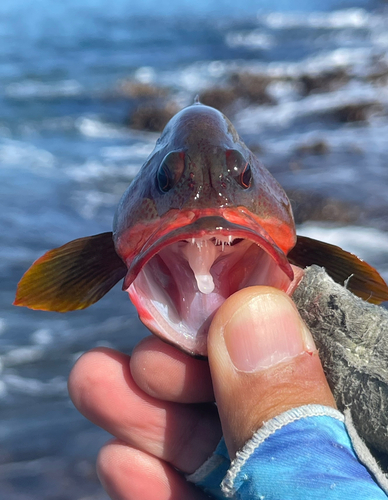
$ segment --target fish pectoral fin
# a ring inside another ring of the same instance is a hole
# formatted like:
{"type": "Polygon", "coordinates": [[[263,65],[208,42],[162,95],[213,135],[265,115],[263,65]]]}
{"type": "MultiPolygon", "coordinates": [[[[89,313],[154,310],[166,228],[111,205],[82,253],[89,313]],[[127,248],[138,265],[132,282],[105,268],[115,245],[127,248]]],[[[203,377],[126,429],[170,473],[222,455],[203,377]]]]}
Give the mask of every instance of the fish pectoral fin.
{"type": "Polygon", "coordinates": [[[28,307],[32,309],[61,312],[83,309],[98,301],[121,279],[125,276],[127,268],[115,250],[111,232],[91,236],[74,240],[58,248],[48,251],[41,257],[28,269],[19,282],[14,305],[28,307]]]}
{"type": "Polygon", "coordinates": [[[388,300],[388,286],[378,272],[371,266],[355,255],[340,248],[340,247],[310,238],[302,236],[298,236],[296,246],[289,252],[288,257],[290,263],[303,268],[315,264],[325,268],[326,272],[333,280],[342,285],[355,294],[370,303],[378,304],[388,300]]]}

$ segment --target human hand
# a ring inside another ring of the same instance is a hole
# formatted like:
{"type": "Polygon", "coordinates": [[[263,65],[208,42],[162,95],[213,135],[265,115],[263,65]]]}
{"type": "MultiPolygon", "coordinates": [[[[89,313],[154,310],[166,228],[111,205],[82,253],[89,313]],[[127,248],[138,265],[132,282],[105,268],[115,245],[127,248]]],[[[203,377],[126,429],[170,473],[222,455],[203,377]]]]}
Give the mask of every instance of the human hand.
{"type": "Polygon", "coordinates": [[[111,497],[118,500],[179,499],[206,499],[207,495],[186,481],[182,473],[192,473],[211,455],[223,433],[231,458],[265,421],[289,409],[312,403],[335,407],[334,401],[327,383],[312,339],[290,299],[280,291],[266,287],[252,287],[240,291],[228,299],[216,314],[209,332],[208,348],[210,369],[207,362],[190,357],[154,337],[145,338],[135,349],[132,357],[107,349],[96,349],[82,356],[77,362],[70,375],[69,390],[75,406],[90,420],[114,435],[116,439],[104,446],[98,458],[98,473],[104,487],[111,497]],[[218,407],[214,403],[213,387],[218,407]]]}

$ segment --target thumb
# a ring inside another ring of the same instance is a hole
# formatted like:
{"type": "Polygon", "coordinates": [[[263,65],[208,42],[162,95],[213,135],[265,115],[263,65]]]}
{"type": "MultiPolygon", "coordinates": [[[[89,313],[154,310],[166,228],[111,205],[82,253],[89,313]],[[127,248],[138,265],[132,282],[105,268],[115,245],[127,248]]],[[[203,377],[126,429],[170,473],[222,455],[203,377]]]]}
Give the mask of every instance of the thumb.
{"type": "Polygon", "coordinates": [[[325,378],[315,345],[310,332],[302,321],[292,300],[285,294],[277,289],[262,286],[243,289],[229,298],[216,313],[210,328],[208,342],[208,353],[215,394],[225,439],[231,459],[262,425],[266,421],[289,409],[308,404],[319,404],[335,407],[335,403],[325,378]]]}

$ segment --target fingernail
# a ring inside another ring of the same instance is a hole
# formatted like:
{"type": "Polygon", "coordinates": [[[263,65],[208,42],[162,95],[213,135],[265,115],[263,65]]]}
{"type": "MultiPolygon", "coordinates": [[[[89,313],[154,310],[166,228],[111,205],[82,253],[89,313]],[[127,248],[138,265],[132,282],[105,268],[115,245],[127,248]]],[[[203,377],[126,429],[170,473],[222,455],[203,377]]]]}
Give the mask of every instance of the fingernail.
{"type": "Polygon", "coordinates": [[[292,358],[306,352],[314,352],[316,348],[311,334],[300,318],[296,310],[286,297],[280,294],[261,294],[253,297],[237,310],[227,322],[224,328],[224,339],[230,358],[236,369],[245,372],[252,372],[265,369],[292,358]]]}

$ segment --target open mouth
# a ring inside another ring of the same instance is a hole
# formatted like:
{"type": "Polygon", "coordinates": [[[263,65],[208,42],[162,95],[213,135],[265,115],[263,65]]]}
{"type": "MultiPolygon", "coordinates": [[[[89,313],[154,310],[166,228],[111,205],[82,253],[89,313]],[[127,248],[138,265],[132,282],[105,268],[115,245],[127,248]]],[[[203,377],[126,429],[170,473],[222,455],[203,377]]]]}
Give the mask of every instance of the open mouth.
{"type": "Polygon", "coordinates": [[[140,318],[147,327],[166,341],[193,355],[206,356],[207,350],[206,344],[208,328],[214,313],[230,295],[246,287],[258,285],[268,285],[286,291],[293,279],[293,272],[284,253],[276,245],[262,228],[253,229],[230,222],[221,217],[203,217],[196,222],[174,230],[151,244],[130,266],[124,285],[139,313],[140,318]]]}

